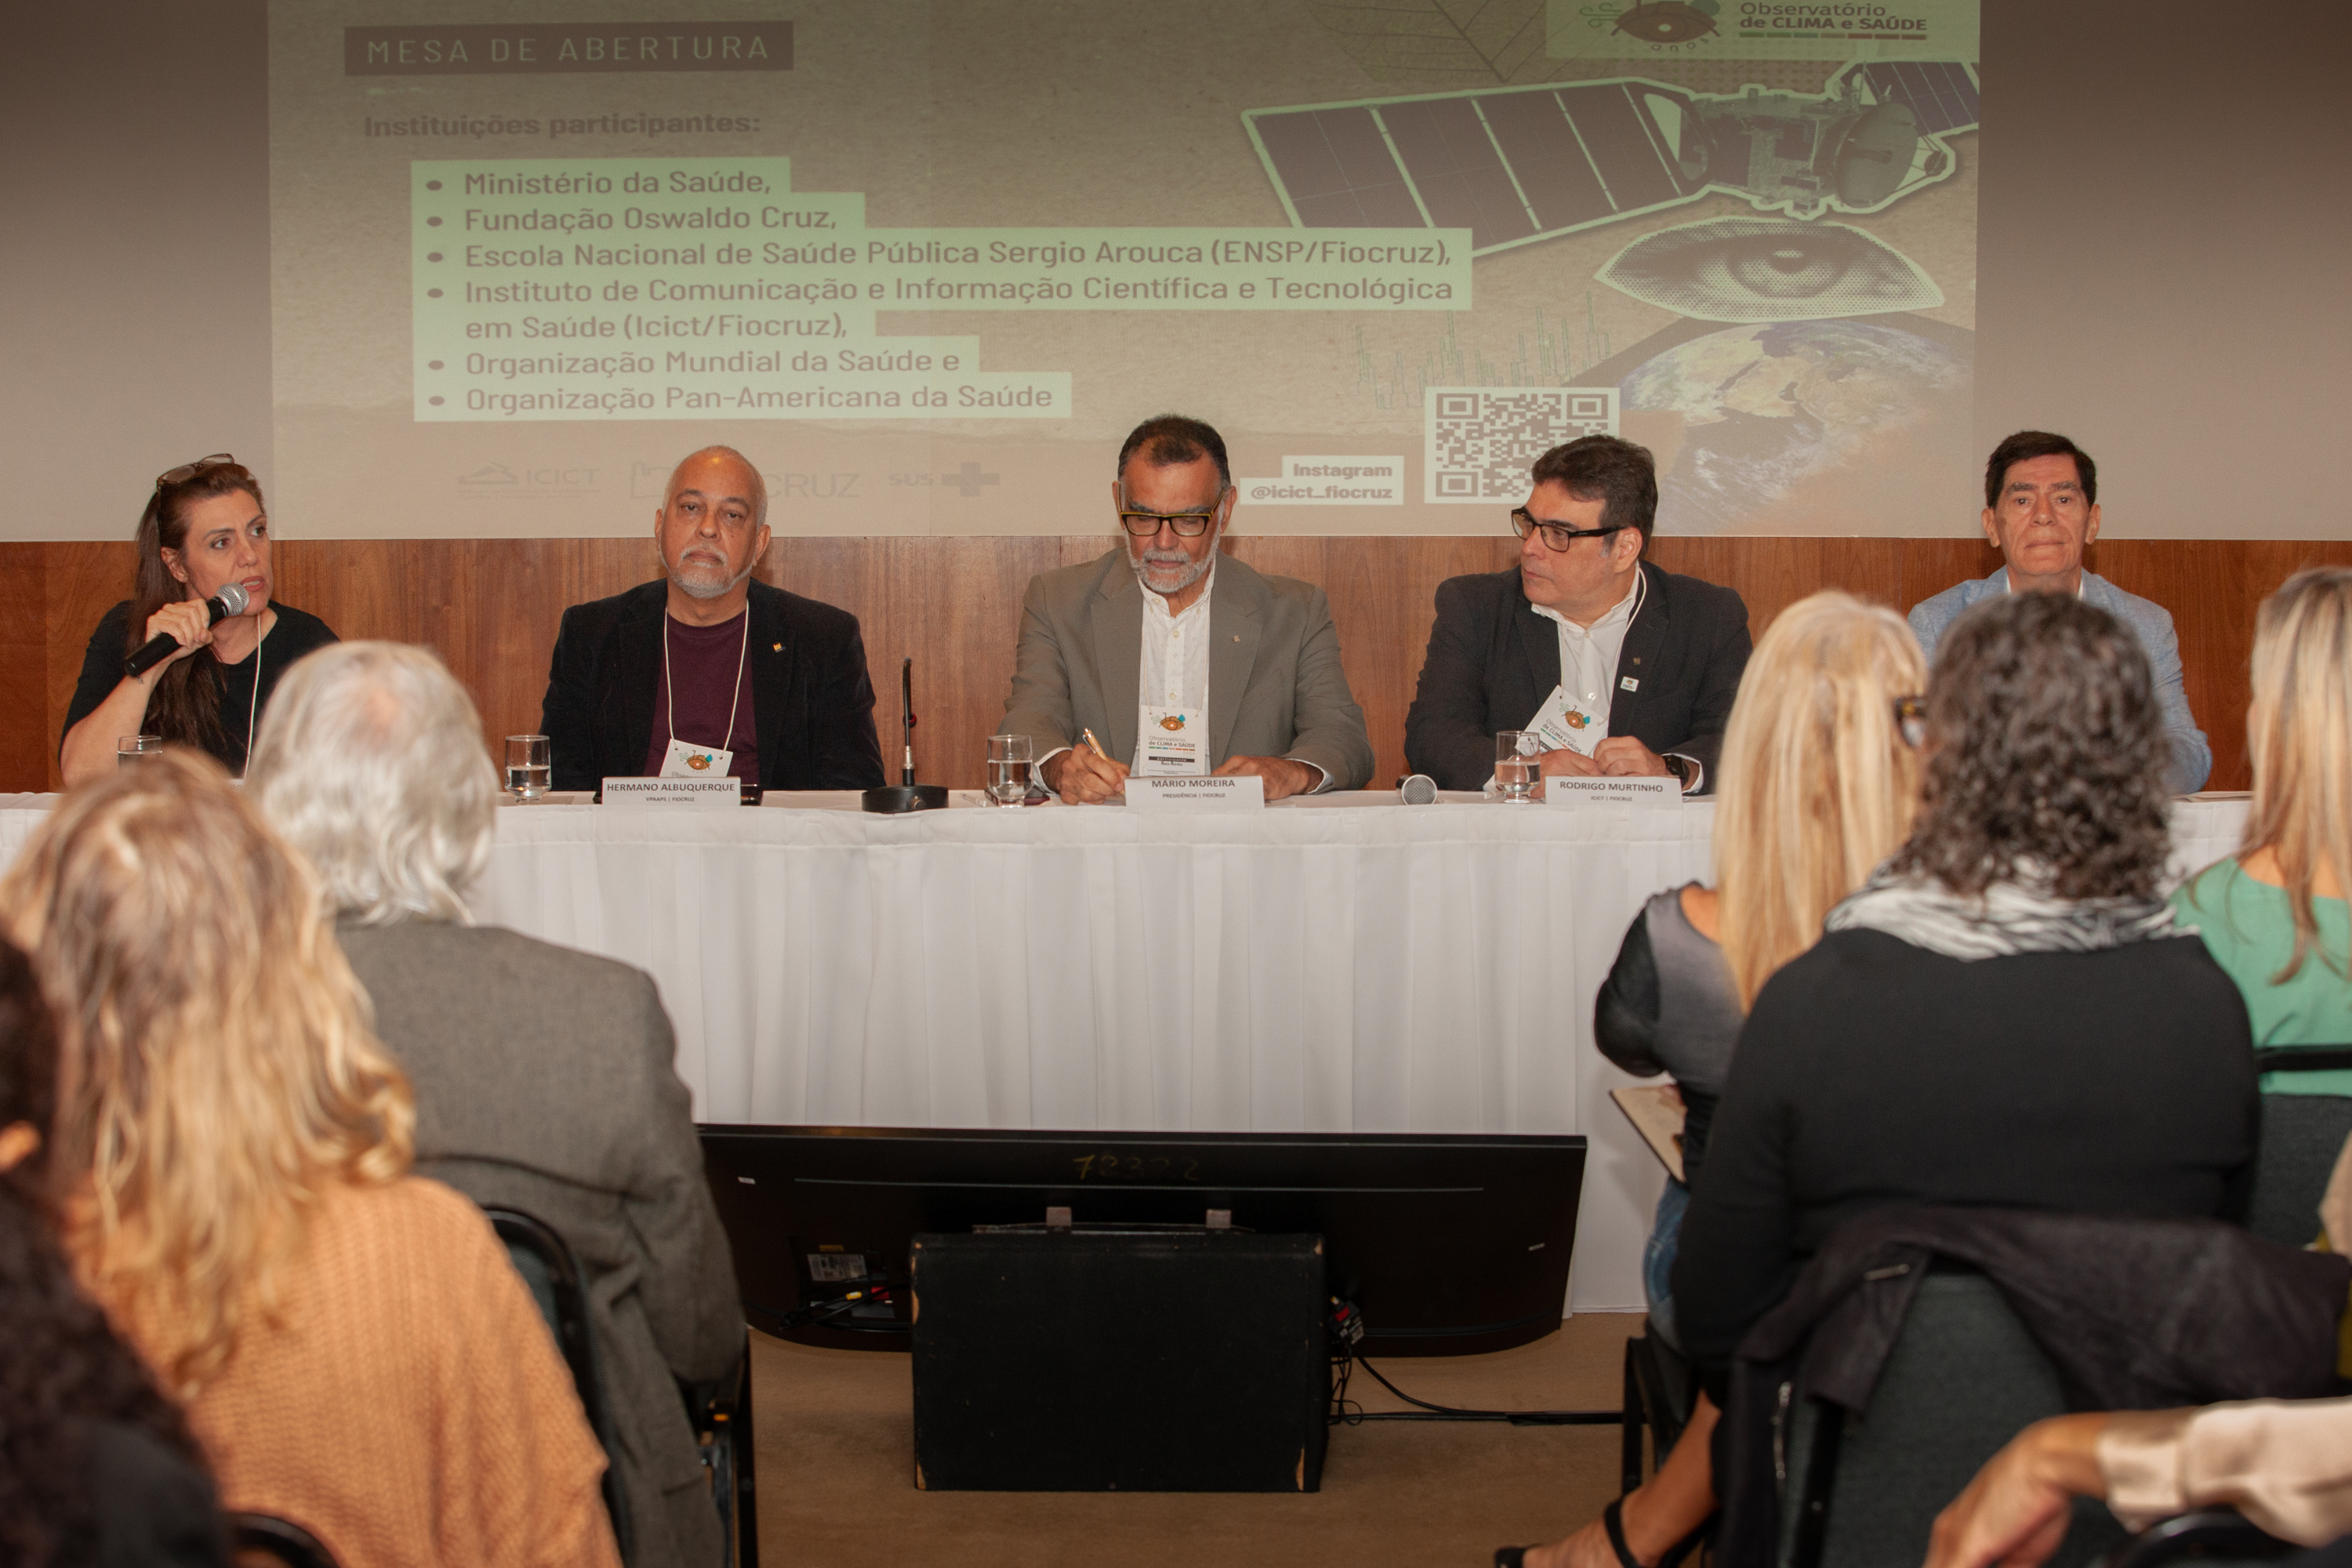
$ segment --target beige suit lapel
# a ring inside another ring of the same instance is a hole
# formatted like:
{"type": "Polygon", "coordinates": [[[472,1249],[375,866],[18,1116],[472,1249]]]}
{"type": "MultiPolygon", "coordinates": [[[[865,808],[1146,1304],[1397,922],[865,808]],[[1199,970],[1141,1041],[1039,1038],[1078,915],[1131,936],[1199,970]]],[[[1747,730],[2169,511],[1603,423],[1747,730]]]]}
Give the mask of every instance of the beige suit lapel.
{"type": "Polygon", "coordinates": [[[1111,757],[1126,766],[1132,763],[1136,750],[1140,670],[1140,641],[1143,614],[1142,590],[1130,565],[1121,558],[1106,575],[1089,617],[1097,670],[1105,710],[1104,729],[1097,736],[1111,757]]]}
{"type": "Polygon", "coordinates": [[[1209,710],[1212,746],[1210,764],[1213,769],[1232,755],[1233,736],[1254,668],[1265,623],[1264,612],[1269,595],[1257,574],[1227,556],[1217,563],[1211,602],[1211,638],[1209,710]]]}

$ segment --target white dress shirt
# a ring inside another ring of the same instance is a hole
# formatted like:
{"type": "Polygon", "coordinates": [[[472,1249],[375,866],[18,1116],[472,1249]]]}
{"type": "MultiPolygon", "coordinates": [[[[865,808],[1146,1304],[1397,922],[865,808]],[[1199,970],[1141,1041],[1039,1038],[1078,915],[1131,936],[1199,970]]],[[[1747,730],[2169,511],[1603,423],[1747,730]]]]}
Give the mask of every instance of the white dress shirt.
{"type": "Polygon", "coordinates": [[[1552,608],[1530,604],[1537,614],[1556,623],[1562,690],[1571,709],[1587,716],[1587,726],[1574,732],[1575,749],[1588,757],[1609,731],[1608,723],[1624,638],[1646,591],[1646,582],[1637,568],[1632,584],[1618,603],[1587,627],[1580,626],[1552,608]]]}
{"type": "MultiPolygon", "coordinates": [[[[1210,772],[1207,752],[1210,648],[1210,606],[1213,593],[1215,568],[1213,563],[1198,599],[1183,612],[1171,614],[1166,595],[1145,587],[1139,688],[1139,721],[1142,708],[1177,709],[1193,716],[1202,741],[1202,772],[1210,772]]],[[[1139,721],[1135,752],[1130,760],[1130,771],[1141,770],[1145,730],[1139,721]]]]}

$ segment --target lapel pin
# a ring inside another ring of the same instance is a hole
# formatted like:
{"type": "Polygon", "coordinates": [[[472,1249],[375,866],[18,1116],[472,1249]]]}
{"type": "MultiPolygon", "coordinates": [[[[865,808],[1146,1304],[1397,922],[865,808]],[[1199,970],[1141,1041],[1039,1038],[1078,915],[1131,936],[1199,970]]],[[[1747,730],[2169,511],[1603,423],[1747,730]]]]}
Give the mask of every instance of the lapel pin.
{"type": "Polygon", "coordinates": [[[779,652],[782,652],[782,643],[777,642],[772,645],[772,651],[779,652]]]}
{"type": "Polygon", "coordinates": [[[1629,692],[1638,691],[1639,679],[1629,676],[1621,679],[1620,685],[1622,689],[1629,692]]]}

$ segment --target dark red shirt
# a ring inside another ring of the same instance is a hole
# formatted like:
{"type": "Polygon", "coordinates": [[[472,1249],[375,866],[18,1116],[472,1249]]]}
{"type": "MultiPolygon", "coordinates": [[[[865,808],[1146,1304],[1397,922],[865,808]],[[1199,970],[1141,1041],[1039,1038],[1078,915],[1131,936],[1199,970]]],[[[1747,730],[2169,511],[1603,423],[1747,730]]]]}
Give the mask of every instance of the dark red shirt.
{"type": "Polygon", "coordinates": [[[722,746],[733,752],[729,773],[755,787],[760,780],[751,671],[745,646],[747,611],[714,626],[693,626],[664,615],[665,634],[667,639],[668,680],[656,682],[652,728],[644,775],[659,776],[666,763],[672,733],[668,694],[674,689],[677,699],[676,739],[698,746],[722,746]],[[730,703],[735,710],[731,737],[722,742],[719,731],[727,725],[730,703]],[[736,698],[740,663],[740,701],[736,698]]]}

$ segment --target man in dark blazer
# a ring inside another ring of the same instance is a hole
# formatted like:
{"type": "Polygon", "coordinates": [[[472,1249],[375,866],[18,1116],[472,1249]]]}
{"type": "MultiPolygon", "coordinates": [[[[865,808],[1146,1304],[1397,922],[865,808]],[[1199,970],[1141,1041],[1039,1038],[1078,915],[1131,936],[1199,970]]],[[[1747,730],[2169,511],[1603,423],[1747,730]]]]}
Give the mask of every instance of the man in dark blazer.
{"type": "Polygon", "coordinates": [[[655,521],[655,539],[667,578],[566,610],[553,654],[541,725],[550,741],[555,790],[594,790],[606,776],[738,776],[750,785],[782,791],[879,787],[885,779],[873,719],[874,697],[857,620],[845,611],[751,580],[751,574],[770,542],[764,483],[755,468],[729,447],[699,450],[677,465],[655,521]]]}
{"type": "Polygon", "coordinates": [[[1450,578],[1436,592],[1436,617],[1406,723],[1407,763],[1447,790],[1482,789],[1494,772],[1497,732],[1532,730],[1557,694],[1550,735],[1560,742],[1538,752],[1546,775],[1672,775],[1691,794],[1709,793],[1722,737],[1751,646],[1745,605],[1730,589],[1659,570],[1643,560],[1658,502],[1654,466],[1647,449],[1612,437],[1588,437],[1549,451],[1533,466],[1534,490],[1511,518],[1522,542],[1519,565],[1504,573],[1450,578]]]}

